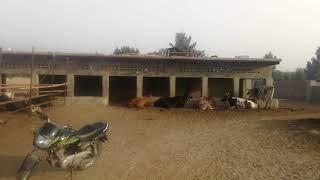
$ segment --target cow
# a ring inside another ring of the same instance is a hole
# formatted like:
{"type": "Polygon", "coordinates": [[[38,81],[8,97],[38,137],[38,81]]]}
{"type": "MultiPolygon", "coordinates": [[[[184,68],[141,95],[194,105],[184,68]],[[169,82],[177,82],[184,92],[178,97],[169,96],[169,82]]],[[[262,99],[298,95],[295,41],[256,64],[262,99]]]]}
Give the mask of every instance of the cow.
{"type": "Polygon", "coordinates": [[[258,107],[257,103],[253,102],[253,101],[237,97],[233,97],[229,94],[231,93],[226,93],[226,94],[223,99],[220,100],[224,102],[224,103],[228,103],[230,107],[233,107],[237,109],[257,109],[258,107]]]}
{"type": "Polygon", "coordinates": [[[154,106],[156,107],[173,108],[179,108],[184,107],[187,101],[192,98],[192,97],[186,94],[182,96],[168,97],[166,97],[160,98],[154,102],[154,106]]]}
{"type": "Polygon", "coordinates": [[[15,97],[13,92],[7,91],[3,92],[0,96],[0,102],[9,101],[15,100],[14,99],[15,97]]]}
{"type": "Polygon", "coordinates": [[[254,102],[251,100],[246,99],[244,102],[246,110],[247,109],[258,109],[258,104],[254,102]]]}
{"type": "Polygon", "coordinates": [[[265,108],[264,106],[265,110],[267,107],[271,108],[271,103],[273,98],[274,92],[274,86],[259,86],[251,89],[249,89],[247,94],[249,97],[249,99],[251,99],[258,104],[259,109],[260,107],[260,101],[266,102],[265,103],[265,108]]]}
{"type": "Polygon", "coordinates": [[[152,104],[152,95],[147,95],[149,96],[145,96],[137,98],[131,99],[128,103],[128,107],[133,107],[142,108],[146,106],[151,106],[152,104]]]}
{"type": "Polygon", "coordinates": [[[11,110],[16,110],[18,108],[16,104],[10,101],[14,101],[15,97],[15,94],[14,93],[9,91],[4,91],[6,92],[2,92],[2,94],[0,96],[0,102],[11,102],[11,103],[0,105],[2,106],[1,109],[2,111],[11,110]]]}
{"type": "Polygon", "coordinates": [[[212,106],[208,97],[201,97],[199,100],[198,105],[199,109],[204,110],[213,110],[214,108],[212,106]]]}

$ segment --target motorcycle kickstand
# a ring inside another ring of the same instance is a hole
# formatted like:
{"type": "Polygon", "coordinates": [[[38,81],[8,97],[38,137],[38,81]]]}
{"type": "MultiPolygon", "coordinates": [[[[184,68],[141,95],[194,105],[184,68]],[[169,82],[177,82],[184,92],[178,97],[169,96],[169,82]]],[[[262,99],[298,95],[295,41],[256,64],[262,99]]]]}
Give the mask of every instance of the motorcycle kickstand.
{"type": "Polygon", "coordinates": [[[68,179],[73,180],[73,172],[74,170],[72,168],[68,170],[69,172],[69,176],[70,178],[68,179]]]}

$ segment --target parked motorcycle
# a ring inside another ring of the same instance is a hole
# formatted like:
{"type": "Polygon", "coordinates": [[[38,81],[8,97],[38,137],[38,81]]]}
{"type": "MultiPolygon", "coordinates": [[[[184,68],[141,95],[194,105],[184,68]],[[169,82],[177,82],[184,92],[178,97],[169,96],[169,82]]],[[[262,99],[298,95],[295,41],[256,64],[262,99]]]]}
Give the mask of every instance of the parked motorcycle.
{"type": "Polygon", "coordinates": [[[62,127],[50,121],[48,117],[38,109],[34,109],[33,113],[46,122],[33,134],[35,134],[33,143],[34,147],[33,151],[27,155],[17,173],[17,180],[27,180],[30,175],[33,168],[40,162],[46,159],[51,166],[58,167],[67,170],[79,169],[80,170],[88,168],[94,164],[99,153],[99,148],[102,142],[108,141],[107,135],[109,128],[109,124],[104,122],[98,122],[85,126],[78,130],[73,129],[69,126],[64,126],[62,127]]]}

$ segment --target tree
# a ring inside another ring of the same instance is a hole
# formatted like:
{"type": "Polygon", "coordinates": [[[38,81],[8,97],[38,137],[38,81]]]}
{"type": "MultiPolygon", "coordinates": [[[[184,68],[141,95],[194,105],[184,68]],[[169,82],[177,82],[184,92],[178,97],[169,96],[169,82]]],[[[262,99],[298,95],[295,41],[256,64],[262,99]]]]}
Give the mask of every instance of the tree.
{"type": "MultiPolygon", "coordinates": [[[[192,37],[187,35],[186,33],[180,32],[175,34],[175,43],[169,43],[170,47],[165,50],[170,53],[176,52],[180,52],[193,53],[197,55],[195,56],[201,56],[201,57],[205,56],[205,51],[199,50],[196,49],[197,42],[192,42],[192,37]]],[[[163,49],[162,50],[163,52],[163,49]]]]}
{"type": "Polygon", "coordinates": [[[320,47],[318,47],[317,51],[316,49],[315,57],[314,57],[309,61],[307,63],[305,71],[306,70],[307,79],[312,80],[319,80],[320,78],[320,47]]]}
{"type": "Polygon", "coordinates": [[[273,78],[275,81],[284,80],[284,73],[282,71],[278,70],[274,70],[272,74],[273,76],[273,78]]]}
{"type": "Polygon", "coordinates": [[[291,80],[292,78],[291,74],[293,73],[290,72],[283,72],[283,80],[291,80]]]}
{"type": "Polygon", "coordinates": [[[301,68],[297,68],[293,73],[292,77],[290,77],[294,80],[305,80],[306,78],[306,76],[305,69],[301,68]]]}
{"type": "MultiPolygon", "coordinates": [[[[273,65],[272,68],[273,77],[274,79],[279,78],[280,78],[281,75],[283,75],[281,71],[275,72],[276,70],[276,65],[273,65]],[[274,76],[276,72],[276,76],[279,76],[275,78],[274,76]]],[[[276,57],[270,50],[269,52],[265,54],[263,58],[268,59],[277,59],[277,55],[276,57]]],[[[283,76],[282,77],[283,79],[283,76]]]]}
{"type": "Polygon", "coordinates": [[[285,71],[285,72],[278,70],[273,71],[273,77],[275,81],[284,80],[305,80],[306,78],[306,76],[305,69],[301,68],[298,68],[294,71],[285,71]]]}
{"type": "Polygon", "coordinates": [[[277,56],[273,55],[273,54],[270,50],[268,53],[264,55],[264,58],[267,59],[277,59],[277,56]]]}
{"type": "Polygon", "coordinates": [[[193,51],[197,50],[195,48],[197,44],[196,42],[191,43],[192,37],[187,35],[185,34],[187,33],[185,33],[179,32],[181,33],[176,33],[175,38],[175,44],[169,43],[169,44],[171,47],[176,49],[176,50],[181,52],[186,51],[193,51]]]}
{"type": "Polygon", "coordinates": [[[126,54],[139,54],[139,49],[137,48],[132,47],[128,46],[121,46],[120,48],[118,47],[114,50],[113,54],[117,55],[126,54]]]}

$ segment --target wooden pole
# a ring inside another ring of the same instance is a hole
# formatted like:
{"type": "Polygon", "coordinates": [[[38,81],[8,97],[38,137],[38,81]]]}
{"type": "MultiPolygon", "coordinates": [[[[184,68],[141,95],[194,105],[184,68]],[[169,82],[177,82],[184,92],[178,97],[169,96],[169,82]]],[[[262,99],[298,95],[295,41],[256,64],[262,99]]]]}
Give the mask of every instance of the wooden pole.
{"type": "MultiPolygon", "coordinates": [[[[2,69],[2,47],[0,47],[0,69],[2,69]]],[[[1,90],[3,80],[2,79],[2,74],[0,70],[0,76],[1,76],[0,80],[1,80],[0,84],[0,88],[1,90]]],[[[2,93],[4,91],[3,89],[0,93],[2,93]]]]}
{"type": "Polygon", "coordinates": [[[30,117],[32,114],[32,106],[31,108],[32,102],[32,90],[33,78],[33,74],[34,58],[34,48],[32,45],[32,50],[31,63],[30,78],[30,82],[29,97],[29,103],[30,113],[30,117]]]}
{"type": "Polygon", "coordinates": [[[2,47],[0,47],[0,65],[2,62],[2,47]]]}
{"type": "Polygon", "coordinates": [[[66,101],[67,89],[67,85],[65,85],[64,88],[64,92],[63,97],[64,95],[63,99],[64,101],[64,105],[66,105],[66,101]]]}
{"type": "MultiPolygon", "coordinates": [[[[53,84],[54,80],[54,73],[55,75],[54,71],[55,59],[55,53],[53,53],[52,56],[52,67],[51,65],[52,69],[51,80],[51,84],[53,84]]],[[[53,105],[53,95],[49,98],[51,98],[51,105],[53,105]]],[[[51,90],[52,91],[55,89],[52,87],[51,90]]]]}
{"type": "MultiPolygon", "coordinates": [[[[64,87],[64,92],[65,90],[63,100],[64,101],[64,105],[66,105],[66,101],[67,91],[67,74],[66,76],[65,83],[66,83],[64,87]]],[[[66,72],[68,72],[68,66],[67,68],[68,64],[67,59],[64,59],[65,64],[64,69],[65,67],[66,72]]]]}

